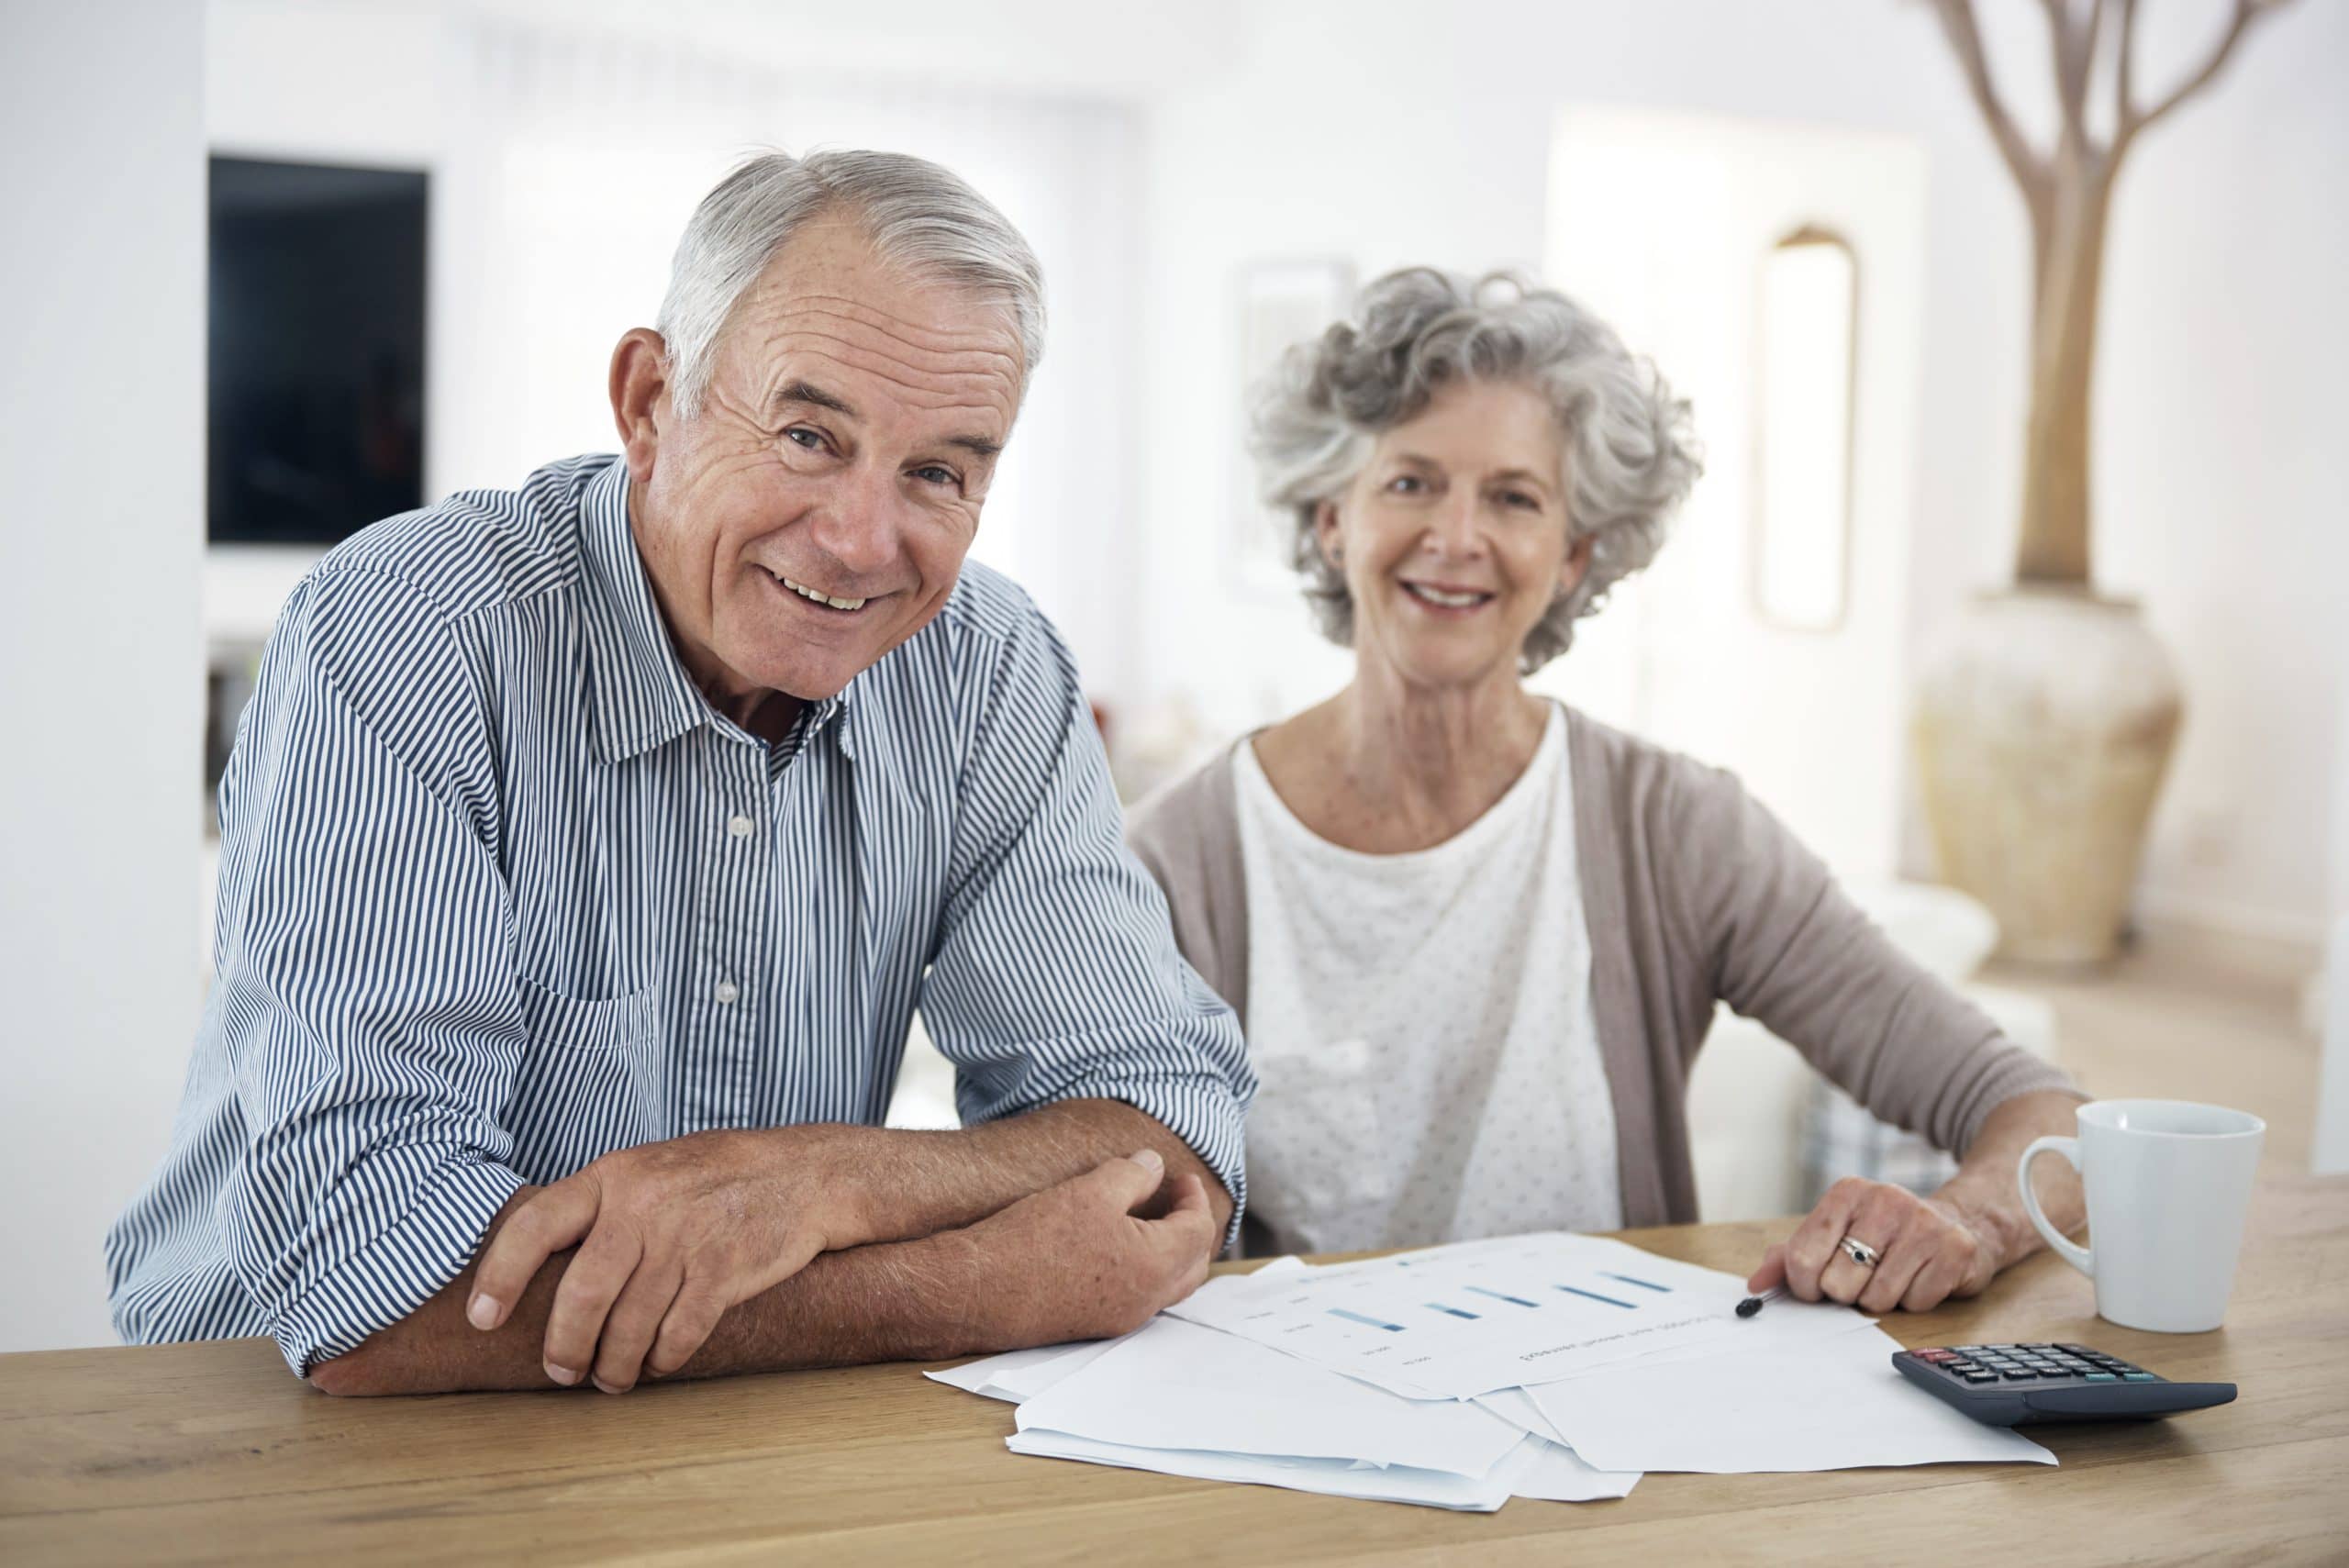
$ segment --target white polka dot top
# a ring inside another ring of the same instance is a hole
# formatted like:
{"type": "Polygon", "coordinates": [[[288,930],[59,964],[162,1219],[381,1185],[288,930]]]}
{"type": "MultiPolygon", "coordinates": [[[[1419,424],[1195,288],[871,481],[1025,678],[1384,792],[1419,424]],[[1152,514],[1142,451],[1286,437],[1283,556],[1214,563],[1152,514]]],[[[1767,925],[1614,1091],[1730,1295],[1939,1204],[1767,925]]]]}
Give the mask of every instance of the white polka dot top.
{"type": "Polygon", "coordinates": [[[1460,834],[1425,851],[1379,855],[1349,851],[1313,834],[1279,799],[1248,743],[1235,754],[1240,830],[1249,905],[1249,1045],[1261,1086],[1245,1128],[1251,1216],[1282,1251],[1322,1251],[1409,1246],[1550,1229],[1608,1229],[1621,1224],[1616,1128],[1590,993],[1590,947],[1579,884],[1564,717],[1554,705],[1531,765],[1495,806],[1460,834]]]}

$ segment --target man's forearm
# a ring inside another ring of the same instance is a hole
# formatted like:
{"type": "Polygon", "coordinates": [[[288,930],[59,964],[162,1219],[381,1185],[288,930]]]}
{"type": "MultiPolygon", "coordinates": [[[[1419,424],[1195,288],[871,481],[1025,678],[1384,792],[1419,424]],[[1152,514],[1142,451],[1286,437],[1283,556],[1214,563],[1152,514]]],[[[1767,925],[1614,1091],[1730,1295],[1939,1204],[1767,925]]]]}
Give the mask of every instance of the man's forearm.
{"type": "MultiPolygon", "coordinates": [[[[2074,1134],[2078,1097],[2057,1090],[2018,1095],[1997,1106],[1965,1151],[1958,1173],[1933,1195],[1959,1209],[1993,1240],[1998,1250],[1998,1267],[2002,1269],[2039,1250],[2044,1244],[2023,1207],[2014,1172],[2021,1152],[2037,1136],[2074,1134]]],[[[2034,1163],[2033,1184],[2048,1219],[2061,1231],[2070,1234],[2085,1220],[2085,1200],[2076,1173],[2061,1159],[2043,1159],[2034,1163]]]]}
{"type": "Polygon", "coordinates": [[[852,1180],[859,1213],[853,1239],[863,1241],[902,1240],[969,1225],[1031,1194],[1145,1147],[1163,1157],[1169,1182],[1188,1172],[1200,1177],[1220,1235],[1230,1220],[1232,1199],[1220,1182],[1183,1140],[1154,1118],[1125,1102],[1097,1098],[1063,1100],[1017,1117],[955,1131],[919,1131],[844,1129],[854,1164],[852,1180]]]}
{"type": "MultiPolygon", "coordinates": [[[[917,1240],[825,1253],[789,1279],[724,1314],[709,1340],[671,1380],[894,1360],[930,1360],[1010,1347],[1018,1329],[980,1272],[986,1263],[966,1233],[950,1232],[917,1240]]],[[[310,1382],[339,1396],[556,1388],[543,1368],[543,1344],[556,1288],[573,1254],[565,1251],[542,1265],[507,1321],[492,1332],[476,1329],[464,1318],[474,1273],[472,1266],[405,1320],[373,1337],[356,1351],[312,1368],[310,1382]]]]}

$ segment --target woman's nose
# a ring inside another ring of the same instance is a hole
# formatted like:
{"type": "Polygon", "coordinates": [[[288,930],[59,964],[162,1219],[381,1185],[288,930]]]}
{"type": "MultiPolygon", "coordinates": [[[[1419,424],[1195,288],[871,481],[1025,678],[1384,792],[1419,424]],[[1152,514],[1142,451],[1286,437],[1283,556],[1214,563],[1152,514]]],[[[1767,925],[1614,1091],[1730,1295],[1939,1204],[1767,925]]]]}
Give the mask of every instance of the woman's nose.
{"type": "Polygon", "coordinates": [[[1483,539],[1476,500],[1473,495],[1456,493],[1445,498],[1430,525],[1422,541],[1422,550],[1446,556],[1471,556],[1481,553],[1483,539]]]}

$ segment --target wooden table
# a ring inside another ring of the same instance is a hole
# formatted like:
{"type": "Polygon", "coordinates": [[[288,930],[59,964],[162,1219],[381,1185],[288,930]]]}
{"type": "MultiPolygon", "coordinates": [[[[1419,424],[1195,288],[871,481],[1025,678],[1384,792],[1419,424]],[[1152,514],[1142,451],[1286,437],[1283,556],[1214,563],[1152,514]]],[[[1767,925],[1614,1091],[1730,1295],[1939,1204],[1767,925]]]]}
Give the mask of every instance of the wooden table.
{"type": "MultiPolygon", "coordinates": [[[[1680,1562],[1998,1563],[2146,1562],[2349,1562],[2349,1178],[2271,1181],[2259,1191],[2227,1329],[2194,1337],[2135,1333],[2095,1319],[2087,1282],[2047,1255],[2012,1270],[1981,1300],[1884,1322],[1905,1343],[2086,1340],[2180,1378],[2237,1381],[2239,1402],[2163,1423],[2036,1430],[2062,1466],[1949,1466],[1779,1475],[1651,1475],[1624,1501],[1578,1505],[1513,1501],[1495,1516],[1463,1515],[1010,1455],[1011,1408],[924,1380],[906,1364],[645,1388],[620,1398],[570,1393],[340,1401],[307,1390],[265,1340],[0,1356],[0,1562],[508,1560],[512,1561],[1063,1562],[1102,1568],[1145,1562],[1680,1562]]],[[[1791,1221],[1631,1230],[1625,1239],[1669,1256],[1742,1272],[1791,1221]]]]}

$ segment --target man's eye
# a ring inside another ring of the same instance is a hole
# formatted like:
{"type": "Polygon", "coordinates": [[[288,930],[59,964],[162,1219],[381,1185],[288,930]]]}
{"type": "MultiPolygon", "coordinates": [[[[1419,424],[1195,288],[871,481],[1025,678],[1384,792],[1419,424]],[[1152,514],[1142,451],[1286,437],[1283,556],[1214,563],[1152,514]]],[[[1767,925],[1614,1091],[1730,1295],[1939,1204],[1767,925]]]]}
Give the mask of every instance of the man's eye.
{"type": "Polygon", "coordinates": [[[809,450],[821,450],[823,444],[823,439],[820,433],[805,427],[793,427],[785,431],[785,438],[809,450]]]}
{"type": "Polygon", "coordinates": [[[926,483],[949,486],[959,486],[959,480],[952,471],[942,466],[934,464],[922,466],[912,471],[914,476],[926,483]]]}

